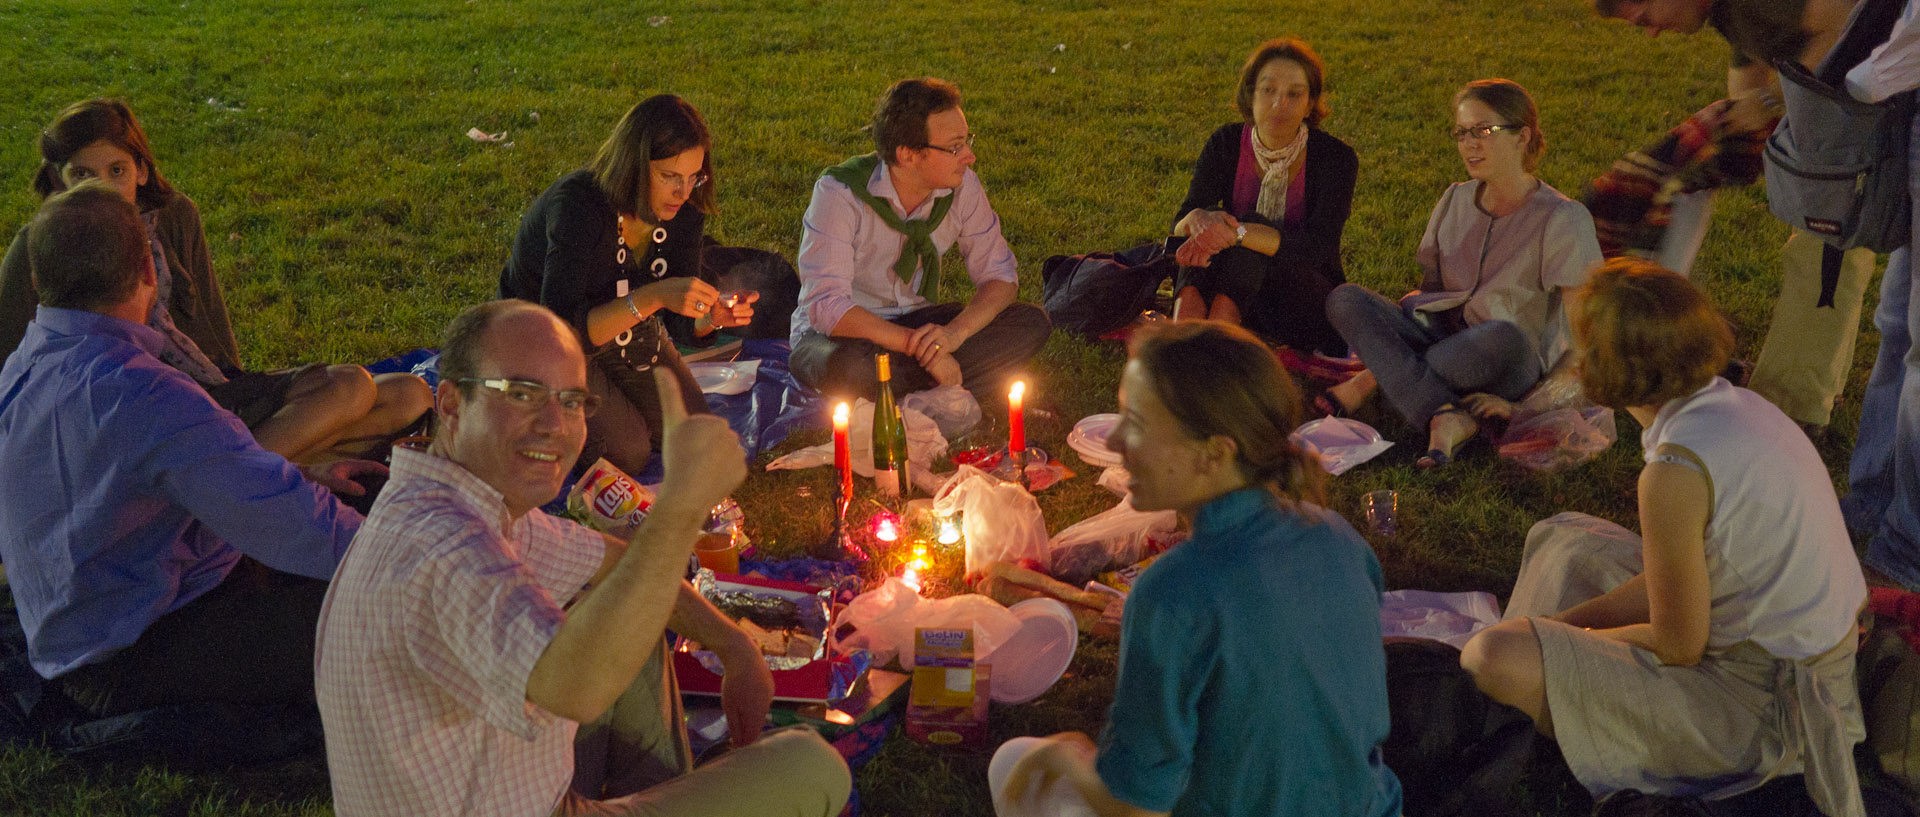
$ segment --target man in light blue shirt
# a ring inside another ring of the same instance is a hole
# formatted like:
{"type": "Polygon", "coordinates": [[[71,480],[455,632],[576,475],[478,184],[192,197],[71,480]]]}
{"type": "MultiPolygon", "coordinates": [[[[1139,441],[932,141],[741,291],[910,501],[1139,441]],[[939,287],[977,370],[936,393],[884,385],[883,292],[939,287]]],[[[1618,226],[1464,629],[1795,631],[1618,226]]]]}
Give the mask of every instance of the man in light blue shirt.
{"type": "Polygon", "coordinates": [[[328,580],[362,519],[327,492],[362,493],[349,477],[384,470],[377,464],[349,461],[306,472],[260,448],[238,418],[217,406],[194,380],[156,358],[166,339],[142,322],[156,296],[156,277],[138,212],[106,185],[92,181],[46,200],[26,234],[40,306],[21,344],[0,369],[0,557],[24,627],[33,668],[87,712],[104,717],[166,704],[214,701],[257,703],[312,701],[312,649],[316,616],[328,580]]]}
{"type": "Polygon", "coordinates": [[[792,322],[791,370],[800,381],[834,396],[875,396],[875,353],[892,352],[893,391],[901,394],[941,385],[962,385],[980,396],[1005,390],[1002,382],[1043,347],[1052,327],[1043,310],[1017,301],[1017,265],[978,176],[974,172],[973,140],[956,86],[938,79],[922,78],[897,81],[881,100],[871,125],[877,150],[827,169],[816,183],[805,217],[797,266],[802,288],[792,322]],[[965,304],[942,297],[939,256],[957,245],[975,291],[965,304]]]}

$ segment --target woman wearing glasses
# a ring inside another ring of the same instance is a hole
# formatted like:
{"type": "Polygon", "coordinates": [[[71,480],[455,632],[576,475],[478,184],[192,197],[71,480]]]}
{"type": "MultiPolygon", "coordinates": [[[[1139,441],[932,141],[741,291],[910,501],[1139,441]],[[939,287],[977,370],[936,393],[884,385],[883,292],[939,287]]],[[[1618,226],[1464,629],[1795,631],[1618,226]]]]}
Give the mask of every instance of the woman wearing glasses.
{"type": "Polygon", "coordinates": [[[1409,423],[1429,429],[1428,452],[1417,461],[1421,467],[1444,466],[1479,429],[1475,414],[1501,414],[1551,371],[1557,380],[1572,378],[1562,291],[1580,285],[1601,257],[1590,213],[1533,175],[1546,146],[1536,106],[1523,87],[1502,78],[1472,81],[1454,96],[1452,134],[1471,180],[1451,185],[1433,210],[1416,256],[1422,271],[1421,288],[1396,303],[1351,283],[1335,289],[1327,301],[1328,317],[1367,367],[1359,375],[1320,394],[1314,402],[1322,412],[1339,415],[1355,408],[1377,387],[1409,423]]]}
{"type": "Polygon", "coordinates": [[[1175,253],[1181,269],[1175,286],[1177,319],[1211,318],[1245,325],[1296,348],[1344,357],[1347,345],[1326,319],[1324,306],[1328,293],[1345,280],[1340,253],[1341,233],[1350,212],[1358,165],[1354,150],[1318,127],[1329,111],[1323,97],[1323,62],[1304,41],[1283,37],[1263,43],[1245,62],[1236,92],[1236,104],[1244,120],[1218,128],[1202,150],[1172,233],[1188,238],[1175,253]]]}
{"type": "Polygon", "coordinates": [[[700,114],[680,97],[662,94],[648,98],[631,108],[585,168],[567,175],[548,188],[524,215],[499,287],[501,296],[538,302],[550,308],[578,331],[589,357],[589,389],[605,401],[589,420],[585,462],[600,456],[631,474],[643,470],[660,435],[660,411],[653,376],[678,377],[688,412],[707,411],[702,392],[677,352],[670,328],[688,340],[747,325],[752,320],[757,292],[722,293],[700,277],[705,216],[714,211],[710,133],[700,114]]]}

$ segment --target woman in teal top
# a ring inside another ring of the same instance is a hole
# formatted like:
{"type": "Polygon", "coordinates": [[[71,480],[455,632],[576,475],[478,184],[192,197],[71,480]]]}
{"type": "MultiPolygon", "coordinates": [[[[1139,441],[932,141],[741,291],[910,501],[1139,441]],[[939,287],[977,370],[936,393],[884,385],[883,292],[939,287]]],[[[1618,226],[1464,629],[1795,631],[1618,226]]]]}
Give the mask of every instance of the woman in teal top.
{"type": "Polygon", "coordinates": [[[1119,387],[1123,420],[1108,441],[1128,467],[1131,502],[1139,510],[1175,509],[1193,518],[1192,538],[1164,555],[1140,577],[1126,603],[1115,699],[1098,745],[1081,733],[1013,739],[997,752],[989,772],[998,814],[1199,815],[1311,814],[1385,817],[1401,811],[1401,786],[1381,758],[1389,723],[1379,611],[1382,578],[1376,556],[1344,520],[1316,504],[1323,472],[1287,436],[1300,420],[1299,395],[1270,352],[1245,330],[1219,322],[1170,323],[1138,335],[1119,387]]]}

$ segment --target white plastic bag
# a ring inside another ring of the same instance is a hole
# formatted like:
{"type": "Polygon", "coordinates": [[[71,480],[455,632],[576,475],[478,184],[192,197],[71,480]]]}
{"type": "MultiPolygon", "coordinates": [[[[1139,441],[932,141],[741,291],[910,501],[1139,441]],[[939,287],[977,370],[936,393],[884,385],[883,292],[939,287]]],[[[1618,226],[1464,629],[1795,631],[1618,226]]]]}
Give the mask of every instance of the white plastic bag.
{"type": "Polygon", "coordinates": [[[1617,427],[1612,409],[1590,405],[1583,408],[1566,407],[1528,416],[1518,414],[1498,442],[1498,451],[1501,456],[1534,470],[1554,470],[1584,463],[1610,447],[1618,438],[1617,427]]]}
{"type": "MultiPolygon", "coordinates": [[[[902,408],[902,417],[908,439],[908,455],[911,466],[925,471],[937,459],[946,455],[949,443],[933,420],[913,409],[902,408]]],[[[875,404],[863,398],[853,404],[850,414],[849,443],[853,471],[865,478],[874,475],[872,452],[872,418],[875,404]]],[[[766,466],[767,470],[797,469],[833,465],[832,442],[823,444],[797,450],[774,460],[766,466]]]]}
{"type": "Polygon", "coordinates": [[[965,570],[968,576],[976,575],[993,562],[1017,562],[1024,558],[1033,560],[1044,568],[1048,565],[1047,533],[1043,515],[1033,495],[1017,483],[1003,482],[970,465],[961,465],[941,489],[934,501],[934,513],[945,515],[958,511],[963,513],[963,532],[966,542],[965,570]]]}
{"type": "Polygon", "coordinates": [[[936,600],[923,599],[914,589],[897,578],[889,578],[879,587],[855,598],[838,615],[831,630],[835,650],[864,649],[873,654],[874,666],[885,666],[897,655],[903,668],[914,667],[914,630],[919,627],[972,627],[975,634],[974,646],[976,657],[989,655],[1020,630],[1021,621],[1003,606],[983,595],[969,593],[936,600]]]}
{"type": "Polygon", "coordinates": [[[1382,597],[1381,608],[1383,637],[1427,637],[1462,649],[1473,634],[1502,620],[1500,606],[1495,596],[1482,591],[1447,593],[1409,589],[1385,592],[1382,597]]]}
{"type": "Polygon", "coordinates": [[[901,401],[902,410],[915,410],[934,420],[943,436],[948,440],[955,440],[973,430],[983,419],[982,409],[972,394],[962,387],[949,385],[907,394],[901,401]]]}
{"type": "Polygon", "coordinates": [[[1050,573],[1059,580],[1074,585],[1084,584],[1101,571],[1134,564],[1142,559],[1149,538],[1171,534],[1178,526],[1177,513],[1171,510],[1145,512],[1133,509],[1130,498],[1124,497],[1114,507],[1062,530],[1048,542],[1050,573]]]}

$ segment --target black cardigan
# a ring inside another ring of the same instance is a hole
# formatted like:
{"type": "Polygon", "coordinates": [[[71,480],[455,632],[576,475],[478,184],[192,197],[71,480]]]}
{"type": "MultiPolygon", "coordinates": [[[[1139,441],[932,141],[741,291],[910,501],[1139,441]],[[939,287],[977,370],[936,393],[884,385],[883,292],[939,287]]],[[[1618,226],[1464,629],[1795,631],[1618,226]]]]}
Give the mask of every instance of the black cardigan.
{"type": "MultiPolygon", "coordinates": [[[[1341,234],[1351,211],[1352,198],[1357,178],[1358,162],[1356,153],[1347,144],[1317,128],[1309,126],[1304,180],[1306,203],[1305,218],[1296,224],[1276,223],[1253,212],[1232,214],[1241,221],[1275,227],[1281,234],[1280,250],[1274,256],[1276,262],[1291,262],[1337,283],[1345,280],[1340,251],[1341,234]]],[[[1245,123],[1231,123],[1216,130],[1209,138],[1196,163],[1188,193],[1174,216],[1175,223],[1192,209],[1228,209],[1241,152],[1245,123]]]]}
{"type": "MultiPolygon", "coordinates": [[[[698,276],[705,216],[689,203],[665,224],[667,240],[631,249],[627,266],[615,262],[619,244],[618,215],[587,169],[564,176],[542,193],[522,218],[510,257],[500,277],[500,297],[525,299],[545,305],[574,327],[589,355],[602,351],[587,340],[587,315],[592,308],[617,297],[617,280],[628,279],[632,290],[665,277],[698,276]],[[657,259],[665,261],[665,270],[657,276],[651,271],[657,259]]],[[[664,310],[658,311],[672,337],[683,342],[693,340],[692,319],[664,310]]]]}

